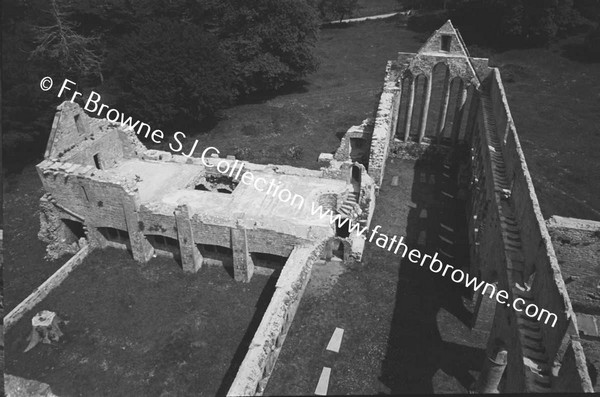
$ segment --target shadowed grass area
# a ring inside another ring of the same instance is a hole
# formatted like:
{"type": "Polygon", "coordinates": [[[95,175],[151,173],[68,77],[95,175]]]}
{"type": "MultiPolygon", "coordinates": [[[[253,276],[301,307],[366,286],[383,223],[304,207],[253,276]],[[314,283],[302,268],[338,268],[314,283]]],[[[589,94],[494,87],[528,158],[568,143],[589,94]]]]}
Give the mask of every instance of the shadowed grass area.
{"type": "MultiPolygon", "coordinates": [[[[401,250],[396,254],[378,246],[375,240],[365,242],[363,265],[347,269],[325,295],[313,294],[317,273],[324,271],[316,266],[285,343],[265,395],[308,395],[313,393],[323,366],[333,368],[328,393],[334,395],[356,394],[366,395],[410,393],[465,393],[474,380],[485,357],[483,351],[487,337],[485,333],[471,332],[468,323],[471,315],[462,299],[469,291],[444,277],[401,257],[401,250]],[[339,354],[324,350],[336,326],[345,329],[339,354]]],[[[440,160],[411,160],[389,159],[371,227],[381,225],[380,232],[389,236],[402,236],[409,249],[417,248],[424,253],[432,254],[442,249],[452,255],[452,260],[440,253],[443,262],[468,268],[468,245],[466,241],[466,219],[464,202],[447,198],[441,191],[456,194],[456,175],[460,158],[451,163],[451,170],[444,169],[440,160]],[[451,247],[440,239],[440,235],[455,240],[451,247]],[[399,186],[390,186],[393,176],[399,177],[399,186]],[[451,233],[441,227],[442,222],[455,231],[451,233]],[[442,176],[446,171],[450,178],[442,176]],[[427,217],[421,217],[424,209],[427,217]]]]}
{"type": "Polygon", "coordinates": [[[184,274],[173,259],[156,258],[143,265],[135,262],[128,252],[115,249],[94,252],[54,291],[7,332],[5,340],[6,373],[48,383],[55,394],[62,396],[87,395],[128,395],[132,396],[187,395],[213,395],[226,393],[274,291],[275,277],[255,275],[250,283],[240,283],[233,280],[224,268],[205,266],[196,274],[184,274]],[[65,336],[55,345],[40,344],[27,353],[23,353],[31,327],[31,317],[40,310],[52,310],[69,323],[61,326],[65,336]]]}

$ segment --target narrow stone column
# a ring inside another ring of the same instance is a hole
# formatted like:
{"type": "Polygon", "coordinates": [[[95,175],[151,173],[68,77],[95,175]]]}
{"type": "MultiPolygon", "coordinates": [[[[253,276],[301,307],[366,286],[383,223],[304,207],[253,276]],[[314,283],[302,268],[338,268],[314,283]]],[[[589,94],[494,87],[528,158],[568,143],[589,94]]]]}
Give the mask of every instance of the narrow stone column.
{"type": "Polygon", "coordinates": [[[392,117],[392,132],[391,137],[395,139],[397,132],[398,124],[400,117],[400,113],[401,109],[400,108],[402,96],[402,83],[400,86],[395,88],[394,97],[392,108],[393,112],[392,117]]]}
{"type": "Polygon", "coordinates": [[[141,222],[140,222],[138,210],[140,205],[139,202],[139,196],[125,193],[122,199],[122,204],[125,216],[126,224],[133,256],[134,259],[139,262],[144,263],[148,262],[152,257],[154,253],[154,249],[143,233],[140,227],[141,222]]]}
{"type": "Polygon", "coordinates": [[[418,142],[421,143],[425,134],[427,123],[428,114],[431,96],[432,88],[432,76],[430,73],[426,78],[424,96],[424,101],[422,110],[421,114],[420,127],[419,133],[418,142]]]}
{"type": "Polygon", "coordinates": [[[187,205],[179,205],[175,211],[175,215],[180,252],[181,259],[184,272],[193,273],[197,272],[201,267],[203,262],[203,258],[195,243],[191,221],[189,215],[189,209],[187,205]]]}
{"type": "Polygon", "coordinates": [[[448,108],[450,95],[450,86],[449,71],[446,69],[445,77],[444,82],[442,94],[442,98],[439,117],[437,127],[437,136],[436,138],[438,144],[443,137],[443,132],[445,128],[445,123],[447,115],[448,108]]]}
{"type": "Polygon", "coordinates": [[[460,133],[462,121],[462,117],[467,97],[467,89],[462,79],[459,87],[460,95],[456,104],[456,108],[454,117],[452,137],[452,142],[455,143],[457,142],[460,133]]]}
{"type": "Polygon", "coordinates": [[[332,249],[333,247],[333,239],[329,239],[325,244],[324,249],[324,259],[325,261],[329,261],[332,259],[333,255],[332,249]]]}
{"type": "MultiPolygon", "coordinates": [[[[492,326],[494,320],[496,309],[496,299],[491,297],[487,294],[482,294],[481,290],[478,290],[473,297],[476,303],[474,307],[471,328],[481,331],[489,332],[492,326]]],[[[482,279],[481,273],[478,278],[482,279]]],[[[497,287],[497,282],[493,285],[497,287]]]]}
{"type": "Polygon", "coordinates": [[[249,282],[254,272],[254,265],[248,249],[247,237],[246,230],[238,226],[237,228],[231,228],[231,241],[233,253],[233,257],[234,277],[236,281],[249,282]]]}
{"type": "Polygon", "coordinates": [[[504,348],[499,348],[497,352],[490,357],[487,356],[475,387],[476,392],[481,393],[498,394],[499,392],[498,387],[507,364],[507,350],[504,348]]]}
{"type": "Polygon", "coordinates": [[[409,88],[409,99],[405,123],[405,128],[404,141],[407,142],[409,138],[413,111],[415,95],[415,76],[410,76],[411,80],[409,88]]]}
{"type": "Polygon", "coordinates": [[[465,140],[470,143],[472,139],[474,129],[476,124],[477,114],[479,110],[479,95],[476,89],[473,89],[470,101],[469,109],[468,111],[465,135],[465,140]]]}

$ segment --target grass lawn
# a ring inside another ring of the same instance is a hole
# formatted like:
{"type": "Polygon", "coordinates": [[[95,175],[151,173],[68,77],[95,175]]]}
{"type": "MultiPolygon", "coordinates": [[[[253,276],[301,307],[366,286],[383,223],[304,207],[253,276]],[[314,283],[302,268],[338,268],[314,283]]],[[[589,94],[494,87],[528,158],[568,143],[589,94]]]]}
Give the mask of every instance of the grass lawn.
{"type": "Polygon", "coordinates": [[[142,266],[134,261],[128,252],[114,248],[91,254],[65,281],[7,332],[5,339],[5,360],[7,373],[48,383],[56,395],[63,396],[96,396],[100,395],[141,396],[187,395],[204,396],[223,395],[227,392],[274,291],[275,278],[255,275],[250,283],[237,283],[224,268],[205,266],[196,274],[184,274],[174,260],[159,257],[142,266]],[[65,335],[56,346],[41,344],[24,354],[33,314],[42,310],[52,310],[69,323],[61,327],[65,335]]]}
{"type": "Polygon", "coordinates": [[[290,93],[282,94],[259,103],[245,104],[224,111],[225,119],[208,133],[192,136],[188,131],[187,150],[191,149],[195,139],[199,140],[198,148],[213,146],[219,148],[222,156],[233,154],[242,159],[265,164],[277,163],[318,169],[317,157],[322,152],[335,152],[342,136],[352,125],[358,125],[366,118],[373,116],[383,84],[386,62],[395,57],[398,51],[416,51],[420,46],[415,33],[399,28],[396,21],[368,22],[349,27],[325,29],[321,31],[321,39],[316,51],[321,63],[319,70],[308,77],[303,88],[290,93]],[[301,152],[293,148],[301,148],[301,152]]]}
{"type": "MultiPolygon", "coordinates": [[[[500,67],[511,110],[543,213],[545,219],[554,215],[600,220],[600,63],[585,63],[570,59],[564,55],[565,50],[583,39],[575,37],[559,43],[548,49],[513,50],[491,55],[489,64],[500,67]]],[[[480,49],[474,49],[470,52],[476,57],[480,49]]]]}

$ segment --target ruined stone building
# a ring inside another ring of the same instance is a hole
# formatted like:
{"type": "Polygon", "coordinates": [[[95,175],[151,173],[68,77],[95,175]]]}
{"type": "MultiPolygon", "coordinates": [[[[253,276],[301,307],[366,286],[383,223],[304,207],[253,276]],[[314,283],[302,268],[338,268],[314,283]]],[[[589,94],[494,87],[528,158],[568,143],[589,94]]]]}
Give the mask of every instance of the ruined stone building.
{"type": "Polygon", "coordinates": [[[312,214],[310,203],[314,202],[326,209],[343,212],[364,224],[368,223],[373,205],[374,184],[362,164],[349,161],[332,161],[329,167],[314,171],[286,166],[261,165],[244,162],[240,175],[247,171],[268,181],[275,179],[291,192],[304,198],[306,202],[302,207],[281,201],[279,197],[263,193],[231,176],[219,172],[214,165],[223,161],[234,167],[234,159],[208,158],[213,167],[205,167],[200,158],[190,158],[161,151],[148,150],[138,140],[133,130],[105,120],[91,119],[77,104],[66,102],[59,107],[43,162],[37,166],[46,194],[41,200],[42,213],[40,237],[49,243],[49,252],[54,255],[77,250],[77,241],[84,236],[93,247],[113,246],[129,249],[136,260],[146,263],[154,254],[173,255],[180,259],[184,271],[195,272],[206,262],[233,262],[236,280],[250,281],[254,269],[253,258],[266,256],[289,257],[294,247],[305,242],[330,240],[329,249],[346,258],[359,257],[362,250],[361,240],[352,244],[347,231],[333,229],[328,220],[312,214]]]}
{"type": "MultiPolygon", "coordinates": [[[[469,241],[471,253],[470,273],[503,289],[558,315],[556,327],[542,324],[485,296],[475,296],[474,328],[489,332],[488,355],[494,358],[499,350],[507,351],[508,363],[504,372],[494,372],[481,381],[495,387],[504,375],[506,392],[590,391],[592,387],[579,337],[578,324],[533,187],[508,104],[499,70],[488,66],[488,60],[470,56],[458,31],[448,21],[427,40],[418,53],[399,53],[397,59],[388,62],[383,90],[374,123],[366,122],[347,131],[336,153],[320,155],[321,170],[310,170],[288,166],[244,163],[244,169],[268,179],[280,180],[287,189],[304,197],[308,203],[300,210],[202,164],[202,160],[144,148],[132,130],[111,122],[88,117],[78,105],[66,102],[58,107],[44,159],[37,167],[46,193],[41,199],[41,238],[48,242],[51,256],[76,251],[79,238],[86,238],[92,247],[113,246],[129,250],[138,262],[146,262],[155,255],[171,255],[179,259],[184,272],[196,272],[203,264],[232,262],[236,281],[249,281],[262,258],[273,256],[286,259],[276,290],[230,391],[230,395],[262,394],[271,373],[316,259],[338,255],[346,261],[360,261],[365,241],[354,233],[331,225],[328,217],[321,219],[309,211],[311,201],[366,226],[370,226],[377,191],[382,182],[389,151],[413,145],[436,145],[467,148],[469,165],[458,181],[468,202],[469,241]]],[[[235,158],[212,158],[208,162],[235,162],[235,158]]]]}
{"type": "Polygon", "coordinates": [[[512,117],[499,70],[488,66],[488,60],[470,56],[458,31],[449,21],[432,35],[416,54],[399,53],[398,58],[389,64],[373,138],[391,142],[394,137],[405,145],[411,142],[442,145],[454,147],[465,146],[469,152],[468,169],[456,182],[467,190],[470,256],[470,273],[509,292],[510,299],[521,298],[558,315],[555,327],[540,322],[484,296],[474,296],[475,306],[473,329],[489,331],[488,354],[493,363],[500,351],[507,351],[508,362],[505,371],[482,372],[482,382],[494,390],[504,375],[504,392],[526,392],[593,391],[580,339],[577,318],[573,310],[545,221],[542,215],[512,117]],[[436,118],[428,117],[433,110],[438,113],[436,118]]]}

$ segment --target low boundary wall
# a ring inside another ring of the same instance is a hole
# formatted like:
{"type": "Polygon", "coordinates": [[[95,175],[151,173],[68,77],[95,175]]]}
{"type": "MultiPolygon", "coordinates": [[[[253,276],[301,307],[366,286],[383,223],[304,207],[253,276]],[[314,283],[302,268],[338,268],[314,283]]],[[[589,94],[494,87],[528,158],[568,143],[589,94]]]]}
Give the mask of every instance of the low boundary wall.
{"type": "Polygon", "coordinates": [[[401,89],[396,84],[397,72],[392,68],[393,62],[389,61],[386,67],[386,72],[384,85],[377,110],[371,143],[369,161],[368,172],[378,186],[381,186],[383,179],[386,161],[389,153],[390,142],[393,137],[393,135],[397,121],[400,103],[401,89]]]}
{"type": "Polygon", "coordinates": [[[58,270],[43,283],[9,313],[3,318],[4,331],[6,331],[17,322],[21,319],[23,315],[44,299],[51,291],[62,283],[67,277],[87,256],[90,251],[89,245],[86,245],[81,249],[58,270]]]}
{"type": "Polygon", "coordinates": [[[258,328],[251,342],[246,355],[228,392],[228,396],[262,395],[274,368],[275,364],[304,292],[310,276],[314,262],[318,260],[325,243],[321,242],[313,245],[305,245],[296,247],[283,268],[276,284],[276,289],[258,328]]]}

